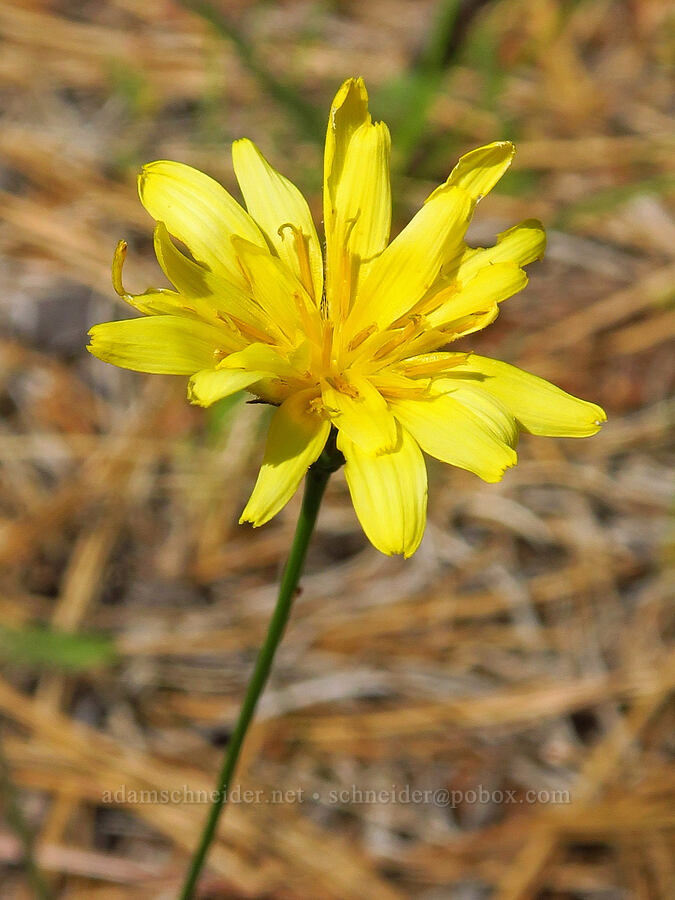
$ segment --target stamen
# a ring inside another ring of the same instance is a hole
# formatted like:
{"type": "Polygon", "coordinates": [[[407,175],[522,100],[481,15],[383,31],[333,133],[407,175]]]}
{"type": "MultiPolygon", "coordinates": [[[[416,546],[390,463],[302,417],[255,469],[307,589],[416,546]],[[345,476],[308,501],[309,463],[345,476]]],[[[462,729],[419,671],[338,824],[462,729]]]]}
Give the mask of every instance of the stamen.
{"type": "Polygon", "coordinates": [[[125,290],[122,281],[122,270],[126,258],[127,248],[127,242],[121,239],[118,243],[114,254],[112,268],[112,281],[115,292],[130,306],[146,315],[151,315],[155,313],[151,302],[149,305],[144,302],[143,297],[152,294],[171,293],[162,288],[152,289],[145,290],[144,294],[134,295],[125,290]]]}
{"type": "Polygon", "coordinates": [[[470,356],[472,351],[457,355],[451,359],[445,358],[436,354],[428,354],[427,359],[421,358],[417,361],[410,363],[404,361],[400,364],[400,368],[408,376],[412,376],[419,375],[423,376],[445,371],[445,370],[465,363],[470,356]]]}
{"type": "Polygon", "coordinates": [[[373,323],[356,334],[356,336],[348,343],[348,350],[352,351],[356,349],[369,337],[377,331],[377,326],[373,323]]]}
{"type": "Polygon", "coordinates": [[[131,295],[124,289],[122,281],[122,270],[126,257],[128,244],[125,240],[120,240],[117,245],[114,255],[112,267],[112,281],[115,292],[123,299],[131,295]]]}
{"type": "Polygon", "coordinates": [[[355,225],[361,214],[361,210],[362,209],[358,208],[355,215],[351,217],[345,221],[346,231],[343,239],[343,243],[345,247],[349,242],[353,230],[355,225]]]}
{"type": "Polygon", "coordinates": [[[309,257],[309,253],[308,240],[302,230],[292,223],[285,223],[278,228],[278,233],[282,240],[286,240],[284,234],[285,229],[290,229],[293,235],[294,248],[300,269],[301,282],[312,300],[316,301],[309,257]]]}
{"type": "Polygon", "coordinates": [[[358,389],[347,381],[342,375],[334,375],[325,379],[335,390],[348,396],[353,399],[358,399],[360,395],[358,389]]]}
{"type": "Polygon", "coordinates": [[[340,243],[339,279],[339,299],[340,317],[343,322],[349,314],[351,305],[353,284],[353,258],[349,248],[349,243],[353,230],[362,211],[358,208],[356,214],[345,222],[345,231],[340,243]]]}
{"type": "Polygon", "coordinates": [[[352,265],[352,259],[346,245],[340,245],[339,252],[338,271],[336,280],[338,295],[339,317],[343,322],[346,318],[349,310],[351,299],[352,265]]]}
{"type": "Polygon", "coordinates": [[[489,309],[464,316],[451,322],[446,323],[438,330],[446,336],[446,339],[450,342],[475,332],[481,330],[494,321],[497,317],[499,313],[499,307],[496,302],[489,309]]]}
{"type": "Polygon", "coordinates": [[[407,313],[394,322],[391,327],[402,326],[404,322],[410,314],[417,315],[428,316],[447,302],[460,290],[461,286],[460,282],[454,281],[427,297],[418,302],[411,312],[407,313]]]}
{"type": "Polygon", "coordinates": [[[242,335],[251,339],[255,342],[260,342],[268,344],[273,344],[274,342],[273,338],[268,334],[249,323],[244,322],[234,315],[230,314],[230,318],[235,325],[237,329],[242,335]]]}
{"type": "Polygon", "coordinates": [[[373,360],[377,361],[381,360],[410,340],[418,331],[423,317],[419,315],[412,315],[410,321],[401,332],[393,337],[378,350],[373,354],[373,360]]]}
{"type": "Polygon", "coordinates": [[[427,396],[431,379],[427,378],[413,380],[388,368],[381,373],[371,376],[372,383],[385,398],[400,399],[420,399],[427,396]]]}
{"type": "Polygon", "coordinates": [[[407,387],[402,387],[390,385],[376,385],[381,394],[386,398],[397,399],[422,399],[429,396],[429,390],[430,380],[426,380],[419,385],[407,387]]]}
{"type": "Polygon", "coordinates": [[[333,343],[333,323],[326,321],[324,324],[324,328],[322,338],[322,350],[321,348],[322,366],[325,372],[330,369],[333,343]]]}
{"type": "Polygon", "coordinates": [[[222,322],[239,336],[244,337],[240,330],[229,315],[226,314],[219,310],[216,313],[216,318],[222,322]]]}
{"type": "Polygon", "coordinates": [[[318,341],[320,324],[316,320],[316,312],[315,307],[311,307],[315,316],[311,315],[303,297],[299,291],[295,291],[292,295],[302,323],[304,332],[306,336],[318,341]]]}
{"type": "Polygon", "coordinates": [[[324,417],[327,413],[326,409],[324,405],[321,397],[320,396],[311,400],[308,405],[308,412],[324,417]]]}
{"type": "Polygon", "coordinates": [[[239,255],[235,254],[236,263],[244,279],[248,285],[252,297],[254,297],[254,293],[253,284],[254,284],[253,275],[245,266],[242,261],[239,255]]]}

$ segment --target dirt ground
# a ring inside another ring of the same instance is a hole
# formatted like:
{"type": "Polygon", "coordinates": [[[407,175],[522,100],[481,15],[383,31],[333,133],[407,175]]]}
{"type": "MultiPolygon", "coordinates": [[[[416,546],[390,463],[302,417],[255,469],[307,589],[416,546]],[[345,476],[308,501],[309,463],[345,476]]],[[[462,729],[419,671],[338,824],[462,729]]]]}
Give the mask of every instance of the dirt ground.
{"type": "Polygon", "coordinates": [[[523,366],[604,407],[610,419],[600,435],[584,441],[522,437],[519,464],[496,486],[430,460],[429,524],[420,551],[409,561],[380,556],[361,534],[341,472],[330,483],[302,586],[213,851],[201,897],[273,900],[518,900],[529,898],[672,898],[675,797],[673,746],[673,496],[675,198],[672,72],[675,22],[662,0],[562,0],[191,2],[112,0],[6,0],[0,4],[0,563],[0,788],[5,816],[0,828],[0,893],[3,898],[40,896],[26,858],[41,868],[46,897],[174,898],[207,810],[205,803],[271,611],[298,509],[298,497],[271,523],[257,531],[236,524],[260,463],[269,409],[235,400],[206,411],[187,405],[184,378],[127,373],[92,359],[84,349],[90,325],[128,314],[111,289],[110,264],[117,239],[130,241],[125,277],[133,291],[163,283],[152,252],[152,222],[138,202],[134,178],[141,163],[167,157],[197,165],[236,193],[229,142],[247,135],[306,192],[319,222],[322,139],[331,98],[344,77],[364,75],[374,117],[390,123],[394,149],[395,231],[465,151],[493,139],[512,138],[518,147],[514,167],[480,207],[469,237],[479,244],[526,217],[539,217],[550,235],[547,256],[489,329],[461,346],[523,366]]]}

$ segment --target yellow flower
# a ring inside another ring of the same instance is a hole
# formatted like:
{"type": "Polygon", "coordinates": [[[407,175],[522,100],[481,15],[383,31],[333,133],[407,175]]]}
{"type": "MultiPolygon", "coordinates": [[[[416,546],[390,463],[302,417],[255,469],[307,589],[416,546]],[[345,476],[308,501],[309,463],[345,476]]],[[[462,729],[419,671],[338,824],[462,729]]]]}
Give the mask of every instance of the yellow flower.
{"type": "Polygon", "coordinates": [[[189,375],[188,397],[203,407],[242,389],[278,406],[271,422],[262,468],[241,520],[262,526],[292,497],[310,465],[319,457],[334,425],[355,510],[368,538],[383,553],[412,555],[421,540],[426,518],[427,480],[423,452],[496,483],[516,460],[518,432],[577,438],[594,434],[607,417],[599,406],[569,395],[548,382],[505,363],[475,355],[444,350],[448,344],[491,323],[498,314],[498,304],[526,286],[525,265],[542,256],[546,239],[541,223],[530,219],[502,233],[494,247],[470,249],[463,239],[475,207],[509,167],[515,150],[510,142],[495,142],[466,154],[401,233],[389,244],[391,201],[389,173],[390,137],[385,123],[371,123],[363,80],[351,78],[342,85],[333,102],[327,131],[324,168],[325,259],[307,203],[296,187],[271,167],[251,141],[233,143],[234,168],[248,212],[209,176],[178,162],[158,161],[145,166],[139,178],[140,199],[157,224],[153,235],[158,262],[176,290],[156,289],[134,296],[124,290],[120,276],[127,245],[119,243],[112,267],[115,291],[147,317],[95,325],[88,350],[104,361],[141,372],[189,375]],[[172,242],[172,235],[189,249],[190,258],[172,242]]]}

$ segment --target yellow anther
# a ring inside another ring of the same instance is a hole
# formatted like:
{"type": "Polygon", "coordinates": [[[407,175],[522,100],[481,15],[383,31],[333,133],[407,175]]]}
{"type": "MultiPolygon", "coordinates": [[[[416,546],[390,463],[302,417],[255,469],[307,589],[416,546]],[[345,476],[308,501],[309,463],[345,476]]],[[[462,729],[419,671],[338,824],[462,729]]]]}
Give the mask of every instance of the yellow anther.
{"type": "Polygon", "coordinates": [[[315,341],[319,339],[319,323],[316,316],[315,306],[310,308],[315,315],[311,315],[304,298],[298,290],[293,293],[293,298],[295,305],[300,317],[305,335],[315,341]]]}
{"type": "Polygon", "coordinates": [[[335,375],[327,378],[326,380],[335,390],[348,396],[353,399],[358,399],[360,395],[358,389],[347,381],[342,375],[335,375]]]}
{"type": "Polygon", "coordinates": [[[365,340],[377,331],[377,327],[374,323],[358,332],[348,345],[348,350],[352,351],[359,347],[365,340]]]}
{"type": "Polygon", "coordinates": [[[255,342],[259,342],[271,344],[274,340],[268,334],[255,326],[240,319],[230,313],[229,317],[241,335],[255,342]]]}
{"type": "Polygon", "coordinates": [[[325,371],[329,370],[331,364],[331,360],[333,345],[333,323],[325,320],[323,330],[322,339],[321,356],[322,366],[325,371]]]}
{"type": "Polygon", "coordinates": [[[278,235],[285,241],[284,233],[287,228],[292,232],[295,252],[298,262],[300,270],[300,279],[303,286],[311,298],[315,301],[314,288],[311,271],[308,240],[302,230],[292,223],[285,223],[278,228],[278,235]]]}
{"type": "MultiPolygon", "coordinates": [[[[461,288],[461,284],[456,281],[448,284],[424,298],[414,307],[414,315],[425,316],[429,315],[451,299],[461,288]]],[[[402,326],[411,313],[408,313],[394,322],[392,326],[402,326]]]]}
{"type": "Polygon", "coordinates": [[[391,340],[386,343],[372,355],[374,360],[381,360],[405,344],[416,335],[423,321],[423,317],[415,314],[409,317],[410,321],[399,333],[393,336],[391,340]]]}
{"type": "Polygon", "coordinates": [[[461,364],[465,363],[471,354],[470,352],[462,354],[458,354],[450,360],[441,354],[431,353],[414,361],[409,363],[405,361],[401,363],[400,368],[408,376],[430,375],[441,372],[461,364]]]}
{"type": "Polygon", "coordinates": [[[321,397],[317,397],[309,401],[308,408],[308,412],[321,416],[323,416],[327,413],[321,397]]]}

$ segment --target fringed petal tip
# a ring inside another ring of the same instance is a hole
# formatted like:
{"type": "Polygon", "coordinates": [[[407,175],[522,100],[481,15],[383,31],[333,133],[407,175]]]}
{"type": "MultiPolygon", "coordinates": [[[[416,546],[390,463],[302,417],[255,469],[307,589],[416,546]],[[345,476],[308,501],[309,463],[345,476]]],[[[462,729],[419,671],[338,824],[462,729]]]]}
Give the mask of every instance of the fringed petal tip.
{"type": "Polygon", "coordinates": [[[304,478],[309,467],[320,455],[326,443],[330,429],[330,423],[313,412],[310,402],[316,392],[309,390],[292,395],[275,411],[269,429],[263,462],[254,488],[239,522],[249,521],[255,527],[264,524],[276,515],[291,498],[304,478]]]}
{"type": "Polygon", "coordinates": [[[503,467],[490,475],[483,475],[479,476],[485,483],[495,484],[501,482],[504,478],[506,472],[515,467],[518,462],[517,452],[513,448],[509,448],[512,453],[511,459],[503,463],[503,467]]]}
{"type": "Polygon", "coordinates": [[[255,521],[253,518],[244,511],[241,515],[238,520],[238,525],[250,524],[254,528],[260,527],[264,523],[255,521]]]}
{"type": "Polygon", "coordinates": [[[338,433],[337,445],[345,457],[345,476],[357,516],[366,535],[375,548],[386,555],[403,555],[406,559],[415,552],[421,542],[425,527],[428,489],[426,467],[419,445],[405,429],[399,427],[399,444],[393,452],[375,456],[366,453],[343,433],[338,433]]]}

